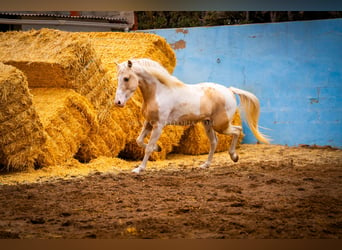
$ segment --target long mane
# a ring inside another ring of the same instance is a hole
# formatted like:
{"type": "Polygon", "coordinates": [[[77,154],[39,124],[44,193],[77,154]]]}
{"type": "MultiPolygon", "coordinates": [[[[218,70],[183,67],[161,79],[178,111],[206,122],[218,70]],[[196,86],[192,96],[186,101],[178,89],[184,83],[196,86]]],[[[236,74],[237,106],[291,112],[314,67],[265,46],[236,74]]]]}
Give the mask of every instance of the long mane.
{"type": "Polygon", "coordinates": [[[131,60],[133,64],[133,65],[137,64],[142,67],[150,74],[156,78],[162,84],[163,84],[168,87],[179,87],[184,86],[184,83],[174,76],[171,75],[162,65],[155,61],[147,58],[142,58],[138,59],[133,59],[131,60]]]}
{"type": "Polygon", "coordinates": [[[180,87],[184,86],[184,83],[174,76],[173,76],[166,71],[166,72],[157,68],[151,67],[146,67],[145,70],[150,74],[156,78],[158,79],[158,81],[168,87],[180,87]]]}

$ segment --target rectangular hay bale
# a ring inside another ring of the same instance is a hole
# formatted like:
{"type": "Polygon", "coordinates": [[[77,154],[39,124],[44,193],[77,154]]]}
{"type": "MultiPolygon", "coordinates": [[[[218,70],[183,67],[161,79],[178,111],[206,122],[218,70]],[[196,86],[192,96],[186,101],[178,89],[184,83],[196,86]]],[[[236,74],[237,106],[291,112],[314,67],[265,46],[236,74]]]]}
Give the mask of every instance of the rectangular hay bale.
{"type": "Polygon", "coordinates": [[[62,163],[71,158],[77,153],[82,142],[87,139],[90,131],[98,129],[98,125],[97,114],[91,103],[83,96],[70,89],[50,88],[36,88],[31,90],[33,97],[33,104],[43,125],[47,138],[44,150],[44,159],[47,165],[54,165],[62,163]]]}
{"type": "Polygon", "coordinates": [[[20,171],[29,168],[33,168],[41,159],[42,151],[42,147],[46,141],[46,136],[43,129],[43,126],[39,119],[36,111],[32,103],[32,96],[29,91],[26,76],[19,70],[14,67],[0,63],[0,163],[5,170],[10,171],[20,171]]]}
{"type": "Polygon", "coordinates": [[[23,32],[10,32],[0,33],[0,61],[6,64],[14,66],[24,72],[28,80],[29,88],[69,88],[87,97],[92,104],[100,111],[99,115],[106,110],[109,103],[109,99],[114,96],[115,90],[110,77],[102,66],[101,60],[95,52],[89,38],[76,33],[47,29],[42,29],[38,31],[34,30],[23,32]]]}
{"type": "Polygon", "coordinates": [[[97,115],[91,103],[83,96],[70,89],[62,89],[48,88],[42,89],[38,88],[29,90],[25,74],[14,67],[0,63],[0,160],[1,168],[7,171],[20,171],[43,166],[60,164],[72,158],[77,152],[81,143],[87,138],[90,131],[98,129],[97,115]]]}

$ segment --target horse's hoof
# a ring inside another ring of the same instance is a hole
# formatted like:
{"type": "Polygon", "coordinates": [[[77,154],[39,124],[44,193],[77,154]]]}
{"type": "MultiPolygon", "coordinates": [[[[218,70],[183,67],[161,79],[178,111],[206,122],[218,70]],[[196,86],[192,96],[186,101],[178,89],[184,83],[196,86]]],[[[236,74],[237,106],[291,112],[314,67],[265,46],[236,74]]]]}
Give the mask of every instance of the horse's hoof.
{"type": "Polygon", "coordinates": [[[230,156],[233,162],[238,162],[239,158],[239,156],[235,153],[233,154],[230,155],[230,156]]]}
{"type": "Polygon", "coordinates": [[[143,171],[138,167],[134,169],[133,168],[132,173],[139,174],[141,173],[139,172],[143,171]]]}
{"type": "Polygon", "coordinates": [[[201,165],[200,166],[201,169],[205,169],[209,168],[210,164],[206,162],[207,163],[205,163],[201,165]]]}

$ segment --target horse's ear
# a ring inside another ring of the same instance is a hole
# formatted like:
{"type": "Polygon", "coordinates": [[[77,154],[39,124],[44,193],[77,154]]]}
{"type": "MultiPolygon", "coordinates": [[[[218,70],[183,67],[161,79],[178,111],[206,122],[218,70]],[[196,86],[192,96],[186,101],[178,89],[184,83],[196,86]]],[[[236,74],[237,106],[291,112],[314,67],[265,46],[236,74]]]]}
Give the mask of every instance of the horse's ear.
{"type": "Polygon", "coordinates": [[[128,67],[131,68],[132,66],[132,61],[128,60],[128,67]]]}

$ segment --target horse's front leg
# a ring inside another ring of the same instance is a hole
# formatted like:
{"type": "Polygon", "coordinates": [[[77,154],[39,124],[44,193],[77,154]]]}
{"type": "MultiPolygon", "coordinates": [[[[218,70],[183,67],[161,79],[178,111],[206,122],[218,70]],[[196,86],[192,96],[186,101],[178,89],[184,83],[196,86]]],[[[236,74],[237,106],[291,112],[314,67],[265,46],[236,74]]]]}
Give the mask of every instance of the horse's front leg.
{"type": "Polygon", "coordinates": [[[161,134],[163,127],[164,126],[160,123],[157,123],[152,126],[152,131],[150,139],[148,143],[145,148],[145,154],[142,163],[136,168],[131,171],[138,174],[146,168],[147,162],[150,156],[157,146],[156,145],[158,144],[156,144],[161,134]]]}
{"type": "Polygon", "coordinates": [[[144,142],[145,137],[151,132],[152,128],[152,126],[150,122],[146,121],[145,120],[141,131],[139,135],[136,140],[136,141],[138,145],[139,146],[145,148],[146,146],[146,144],[144,142]]]}
{"type": "MultiPolygon", "coordinates": [[[[137,144],[141,147],[146,148],[147,145],[144,143],[144,139],[151,133],[153,126],[152,127],[151,122],[145,121],[144,122],[143,127],[139,135],[136,140],[137,144]]],[[[155,143],[154,151],[160,152],[161,150],[160,146],[156,144],[155,143]]]]}

